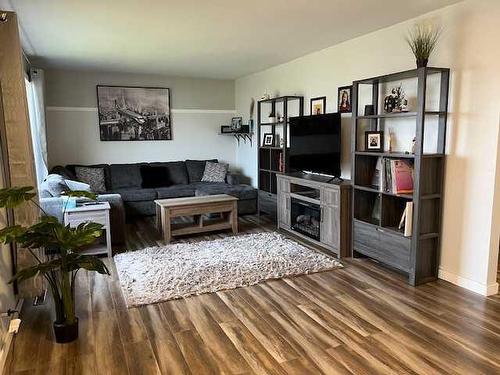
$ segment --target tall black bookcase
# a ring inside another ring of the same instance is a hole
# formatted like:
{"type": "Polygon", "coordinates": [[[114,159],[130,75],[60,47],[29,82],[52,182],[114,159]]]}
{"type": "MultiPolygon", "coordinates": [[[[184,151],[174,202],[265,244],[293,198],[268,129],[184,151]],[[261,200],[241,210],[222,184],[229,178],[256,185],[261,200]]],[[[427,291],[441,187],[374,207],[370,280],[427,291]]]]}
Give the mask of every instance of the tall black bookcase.
{"type": "Polygon", "coordinates": [[[352,155],[353,213],[353,256],[368,256],[407,274],[411,285],[416,285],[435,280],[438,272],[441,229],[445,151],[449,82],[449,68],[424,67],[416,69],[355,81],[353,83],[352,105],[353,111],[351,147],[352,155]],[[412,194],[394,194],[374,185],[373,175],[379,158],[403,159],[414,166],[414,187],[412,194]],[[407,127],[414,127],[415,144],[413,153],[410,144],[407,150],[372,152],[365,150],[364,131],[384,131],[387,136],[389,126],[397,138],[399,125],[407,127]],[[398,84],[415,85],[416,97],[408,112],[385,113],[381,94],[398,84]],[[411,236],[407,236],[397,227],[407,202],[413,202],[413,210],[411,236]],[[364,115],[362,103],[373,105],[374,114],[364,115]],[[433,95],[432,101],[427,95],[430,89],[433,95]]]}
{"type": "Polygon", "coordinates": [[[259,190],[258,201],[258,212],[268,214],[276,219],[277,205],[277,183],[276,174],[282,172],[288,172],[287,159],[287,151],[289,144],[289,117],[298,116],[303,116],[304,100],[303,96],[283,96],[275,98],[260,100],[257,107],[257,122],[258,160],[258,186],[259,190]],[[264,134],[273,134],[274,141],[272,145],[263,145],[264,134]],[[274,115],[274,120],[270,121],[269,117],[270,113],[274,115]],[[278,122],[278,116],[283,120],[278,122]]]}

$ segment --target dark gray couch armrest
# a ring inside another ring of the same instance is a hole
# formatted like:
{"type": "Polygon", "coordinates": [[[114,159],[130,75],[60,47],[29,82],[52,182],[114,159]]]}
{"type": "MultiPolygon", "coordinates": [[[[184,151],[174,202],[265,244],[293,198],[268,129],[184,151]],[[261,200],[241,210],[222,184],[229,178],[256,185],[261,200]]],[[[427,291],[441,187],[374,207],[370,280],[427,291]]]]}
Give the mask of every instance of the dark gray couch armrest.
{"type": "Polygon", "coordinates": [[[239,185],[240,183],[240,175],[235,173],[232,173],[228,172],[226,176],[227,183],[231,185],[239,185]]]}
{"type": "Polygon", "coordinates": [[[110,213],[111,235],[113,245],[125,243],[126,223],[125,225],[125,210],[123,202],[121,196],[118,194],[101,194],[97,196],[97,201],[109,202],[111,208],[110,213]]]}

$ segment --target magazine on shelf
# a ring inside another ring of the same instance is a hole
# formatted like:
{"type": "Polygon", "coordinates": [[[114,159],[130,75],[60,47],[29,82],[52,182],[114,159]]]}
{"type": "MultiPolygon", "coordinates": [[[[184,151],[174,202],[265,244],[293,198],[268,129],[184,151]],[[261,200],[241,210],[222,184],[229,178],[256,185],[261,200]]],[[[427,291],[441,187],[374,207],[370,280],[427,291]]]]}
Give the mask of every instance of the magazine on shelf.
{"type": "Polygon", "coordinates": [[[384,189],[384,177],[383,179],[384,173],[383,157],[378,157],[373,175],[371,185],[376,187],[381,191],[385,190],[384,189]]]}
{"type": "Polygon", "coordinates": [[[384,158],[381,163],[382,165],[381,181],[382,191],[395,194],[409,194],[413,193],[413,181],[414,169],[412,164],[405,160],[384,158]]]}
{"type": "Polygon", "coordinates": [[[404,236],[409,237],[412,235],[412,230],[413,220],[412,222],[413,216],[413,202],[407,202],[405,211],[406,211],[405,221],[404,236]]]}
{"type": "Polygon", "coordinates": [[[412,235],[412,229],[413,207],[413,202],[407,202],[401,218],[400,221],[398,228],[399,229],[401,230],[404,225],[404,236],[409,237],[412,235]]]}

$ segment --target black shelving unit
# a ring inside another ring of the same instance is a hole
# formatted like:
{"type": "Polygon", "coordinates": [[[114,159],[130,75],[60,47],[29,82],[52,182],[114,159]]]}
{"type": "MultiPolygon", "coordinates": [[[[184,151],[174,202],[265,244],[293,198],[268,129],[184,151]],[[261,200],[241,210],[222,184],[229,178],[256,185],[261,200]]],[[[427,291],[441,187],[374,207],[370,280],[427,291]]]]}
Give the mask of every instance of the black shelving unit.
{"type": "Polygon", "coordinates": [[[352,82],[354,91],[352,97],[353,119],[351,146],[352,156],[353,202],[352,212],[353,216],[353,256],[367,256],[408,274],[410,285],[417,285],[437,279],[441,235],[441,219],[442,213],[445,149],[449,83],[449,68],[425,67],[352,82]],[[415,152],[374,152],[365,150],[362,130],[369,131],[387,130],[388,125],[397,130],[400,120],[406,123],[415,118],[415,152]],[[397,194],[381,191],[381,187],[372,185],[376,166],[379,157],[397,159],[404,159],[413,164],[414,170],[414,188],[412,194],[397,194]],[[390,84],[395,85],[404,80],[410,80],[416,83],[416,108],[411,112],[383,113],[380,92],[390,84]],[[371,103],[376,111],[373,115],[363,116],[359,112],[360,88],[365,85],[371,86],[371,103]],[[397,228],[406,203],[413,201],[412,232],[408,238],[397,228]],[[426,103],[429,76],[438,75],[434,81],[438,87],[437,109],[427,110],[426,103]],[[426,125],[430,120],[435,121],[435,148],[432,152],[424,148],[426,125]]]}
{"type": "Polygon", "coordinates": [[[258,185],[259,189],[258,212],[270,215],[275,218],[277,207],[277,184],[276,173],[289,171],[286,164],[288,144],[289,128],[288,118],[294,116],[303,116],[304,100],[303,96],[283,96],[269,99],[259,100],[257,108],[257,130],[258,154],[258,185]],[[269,133],[273,134],[275,140],[278,133],[282,138],[282,146],[276,143],[271,146],[263,146],[262,141],[262,137],[264,133],[269,133]],[[276,114],[279,109],[283,118],[283,122],[269,122],[268,117],[270,113],[276,114]],[[295,104],[297,108],[295,112],[290,111],[292,103],[295,104]],[[279,163],[280,158],[282,160],[281,167],[281,171],[279,163]]]}

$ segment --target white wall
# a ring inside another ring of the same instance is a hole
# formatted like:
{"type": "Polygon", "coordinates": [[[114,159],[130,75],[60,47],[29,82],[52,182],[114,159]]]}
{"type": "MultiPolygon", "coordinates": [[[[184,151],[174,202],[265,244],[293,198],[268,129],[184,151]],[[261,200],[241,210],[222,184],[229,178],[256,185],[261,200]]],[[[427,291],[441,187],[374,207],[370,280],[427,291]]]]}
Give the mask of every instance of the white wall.
{"type": "Polygon", "coordinates": [[[50,166],[73,163],[125,163],[132,162],[216,158],[231,164],[233,168],[236,158],[235,140],[230,137],[219,136],[220,126],[229,123],[234,114],[234,81],[226,80],[197,79],[149,75],[80,71],[46,70],[46,86],[48,157],[50,166]],[[97,112],[96,84],[167,87],[171,89],[173,141],[138,141],[134,142],[100,141],[97,112]]]}
{"type": "MultiPolygon", "coordinates": [[[[443,232],[440,277],[483,294],[491,294],[497,291],[496,273],[492,265],[498,256],[500,225],[500,201],[497,183],[500,93],[500,50],[497,45],[500,38],[500,0],[468,0],[428,14],[420,18],[429,19],[443,26],[444,32],[436,51],[431,58],[430,65],[451,68],[451,80],[446,164],[443,232]]],[[[251,97],[258,99],[266,91],[276,94],[299,94],[305,96],[307,114],[309,110],[309,98],[327,95],[327,113],[336,111],[337,88],[355,80],[413,68],[414,58],[404,40],[405,33],[415,24],[416,18],[305,56],[290,62],[236,80],[236,111],[246,118],[251,97]]],[[[242,146],[238,149],[237,162],[247,175],[252,176],[255,185],[257,170],[257,147],[242,146]]],[[[343,137],[342,164],[342,176],[350,178],[350,115],[343,115],[342,128],[343,137]]]]}

